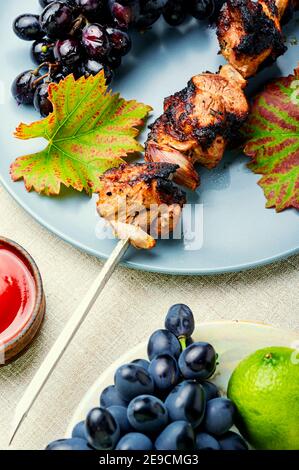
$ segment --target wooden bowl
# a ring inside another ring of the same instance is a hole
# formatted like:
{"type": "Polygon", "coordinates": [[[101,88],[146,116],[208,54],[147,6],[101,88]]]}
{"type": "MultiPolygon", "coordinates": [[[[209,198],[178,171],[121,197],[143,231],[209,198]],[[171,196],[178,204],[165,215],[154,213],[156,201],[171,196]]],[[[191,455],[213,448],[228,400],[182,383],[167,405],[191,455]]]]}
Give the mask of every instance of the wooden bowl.
{"type": "Polygon", "coordinates": [[[0,237],[0,248],[6,248],[17,256],[25,265],[32,276],[34,282],[33,303],[33,307],[30,306],[30,310],[25,319],[16,324],[16,326],[12,323],[11,327],[12,331],[9,331],[9,337],[5,338],[5,329],[0,335],[0,365],[2,366],[7,364],[18,356],[30,345],[40,328],[45,314],[46,304],[42,281],[42,279],[38,268],[35,262],[26,250],[16,243],[4,237],[0,237]]]}

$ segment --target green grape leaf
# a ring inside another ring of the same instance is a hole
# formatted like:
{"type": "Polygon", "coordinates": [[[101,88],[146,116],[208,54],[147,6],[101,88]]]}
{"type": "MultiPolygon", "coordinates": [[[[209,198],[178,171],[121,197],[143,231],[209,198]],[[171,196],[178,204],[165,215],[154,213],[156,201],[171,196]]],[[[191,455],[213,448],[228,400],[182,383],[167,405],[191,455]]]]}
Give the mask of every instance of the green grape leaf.
{"type": "Polygon", "coordinates": [[[266,207],[270,208],[275,207],[277,212],[293,207],[299,210],[299,68],[297,68],[292,75],[276,79],[267,84],[263,91],[255,97],[249,118],[242,131],[246,141],[244,153],[253,159],[248,166],[254,173],[263,175],[258,183],[262,188],[267,200],[266,207]]]}
{"type": "Polygon", "coordinates": [[[122,158],[129,154],[144,150],[136,139],[140,129],[152,107],[133,101],[127,101],[107,89],[103,71],[96,75],[88,78],[82,77],[76,81],[72,74],[58,84],[49,84],[49,98],[53,105],[53,112],[46,118],[28,125],[21,123],[16,130],[15,135],[18,139],[44,138],[49,142],[46,148],[39,152],[17,158],[11,165],[11,176],[14,181],[23,179],[27,190],[31,190],[48,195],[59,195],[62,185],[73,188],[79,191],[85,190],[88,194],[99,191],[100,185],[99,176],[108,169],[119,165],[123,162],[122,158]]]}

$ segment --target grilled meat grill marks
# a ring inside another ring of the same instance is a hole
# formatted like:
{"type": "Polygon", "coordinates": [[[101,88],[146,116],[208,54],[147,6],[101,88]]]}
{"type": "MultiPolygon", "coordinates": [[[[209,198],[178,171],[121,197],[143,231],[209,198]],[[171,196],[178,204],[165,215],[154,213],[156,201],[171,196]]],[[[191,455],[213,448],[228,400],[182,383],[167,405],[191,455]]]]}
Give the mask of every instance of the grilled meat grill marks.
{"type": "Polygon", "coordinates": [[[196,188],[199,183],[199,178],[193,163],[198,162],[208,168],[214,168],[221,160],[229,138],[233,138],[247,117],[248,113],[248,104],[243,91],[246,82],[240,74],[229,65],[225,65],[217,74],[207,72],[193,77],[183,90],[165,99],[164,104],[164,113],[152,126],[146,145],[145,161],[161,161],[178,164],[179,168],[175,174],[176,182],[192,189],[196,188]]]}
{"type": "Polygon", "coordinates": [[[220,13],[217,24],[217,34],[222,54],[232,66],[242,74],[246,78],[254,75],[265,61],[270,62],[275,60],[286,51],[286,47],[284,43],[284,38],[281,29],[280,21],[292,1],[288,0],[227,0],[220,13]]]}
{"type": "Polygon", "coordinates": [[[171,178],[177,169],[177,165],[165,163],[137,163],[133,164],[123,164],[118,167],[107,171],[101,179],[103,184],[99,197],[97,208],[100,216],[105,218],[110,224],[119,238],[130,238],[131,244],[137,248],[149,249],[155,246],[156,242],[154,238],[166,236],[174,230],[180,218],[182,208],[186,201],[185,193],[171,182],[171,178]]]}
{"type": "Polygon", "coordinates": [[[194,76],[184,89],[164,99],[164,112],[153,124],[145,146],[145,159],[147,163],[126,165],[108,171],[102,178],[103,184],[98,205],[98,213],[112,225],[119,238],[129,237],[133,245],[139,248],[152,248],[155,244],[155,239],[151,236],[153,227],[156,235],[162,236],[167,232],[174,230],[178,222],[185,199],[185,194],[171,183],[172,176],[178,184],[194,190],[199,184],[199,177],[193,165],[197,162],[210,169],[216,166],[221,159],[228,143],[238,137],[239,130],[247,118],[249,111],[249,106],[244,93],[247,78],[255,74],[260,67],[274,60],[286,50],[280,25],[298,5],[299,0],[227,0],[220,13],[217,24],[217,34],[222,53],[229,63],[221,68],[218,73],[204,73],[194,76]],[[162,205],[167,209],[162,214],[160,210],[151,211],[152,205],[162,205]],[[124,213],[119,205],[119,200],[128,202],[124,213]]]}

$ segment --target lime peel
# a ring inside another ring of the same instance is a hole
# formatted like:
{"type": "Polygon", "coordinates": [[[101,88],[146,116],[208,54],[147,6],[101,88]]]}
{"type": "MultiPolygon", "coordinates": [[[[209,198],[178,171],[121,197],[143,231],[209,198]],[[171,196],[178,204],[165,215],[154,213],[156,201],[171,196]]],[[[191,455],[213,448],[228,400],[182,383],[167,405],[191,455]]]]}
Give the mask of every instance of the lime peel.
{"type": "Polygon", "coordinates": [[[293,349],[282,347],[269,347],[257,351],[243,360],[237,367],[231,376],[228,387],[228,397],[235,403],[237,410],[237,425],[240,431],[252,446],[257,449],[280,450],[299,450],[299,401],[298,397],[299,383],[299,365],[292,362],[293,349]]]}

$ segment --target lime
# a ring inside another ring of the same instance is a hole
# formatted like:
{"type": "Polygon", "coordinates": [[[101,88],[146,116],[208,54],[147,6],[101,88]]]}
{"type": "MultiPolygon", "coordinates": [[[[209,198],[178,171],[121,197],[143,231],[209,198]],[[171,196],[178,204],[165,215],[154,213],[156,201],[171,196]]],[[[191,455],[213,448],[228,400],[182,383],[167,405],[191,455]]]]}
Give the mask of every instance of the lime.
{"type": "Polygon", "coordinates": [[[282,347],[269,347],[257,351],[240,362],[231,376],[228,387],[228,397],[235,403],[237,410],[237,426],[243,435],[253,447],[257,449],[280,450],[299,450],[299,370],[298,357],[293,349],[282,347]]]}

